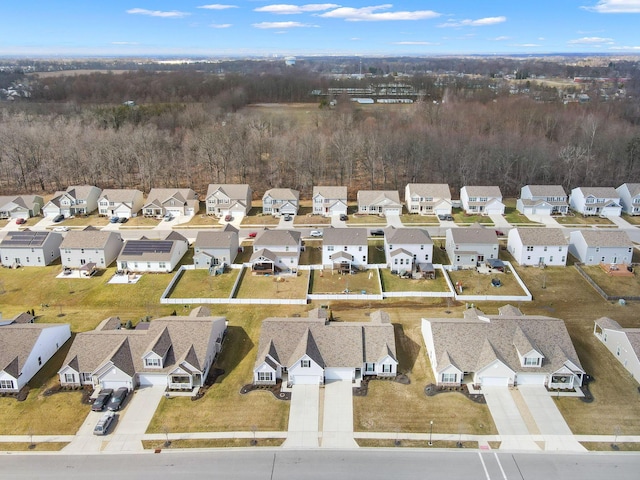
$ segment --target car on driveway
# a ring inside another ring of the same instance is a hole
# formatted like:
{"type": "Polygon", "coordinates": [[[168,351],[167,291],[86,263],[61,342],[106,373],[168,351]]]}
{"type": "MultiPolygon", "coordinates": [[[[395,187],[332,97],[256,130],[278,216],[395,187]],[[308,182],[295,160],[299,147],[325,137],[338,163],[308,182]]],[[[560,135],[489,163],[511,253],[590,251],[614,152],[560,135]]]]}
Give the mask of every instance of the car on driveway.
{"type": "Polygon", "coordinates": [[[26,223],[26,219],[22,218],[17,218],[15,222],[17,225],[21,225],[26,223]]]}
{"type": "Polygon", "coordinates": [[[69,231],[69,227],[67,226],[56,226],[58,227],[54,227],[53,230],[55,232],[65,232],[69,231]]]}
{"type": "Polygon", "coordinates": [[[113,394],[106,407],[111,411],[115,411],[120,410],[128,394],[128,389],[125,387],[119,387],[113,394]]]}
{"type": "Polygon", "coordinates": [[[345,214],[341,214],[339,218],[341,222],[342,221],[346,221],[348,220],[348,216],[345,214]]]}
{"type": "Polygon", "coordinates": [[[163,218],[164,218],[164,221],[169,221],[173,220],[174,217],[173,216],[171,213],[167,213],[163,218]]]}
{"type": "Polygon", "coordinates": [[[505,235],[503,231],[499,230],[495,230],[496,235],[499,236],[503,236],[505,235]]]}
{"type": "Polygon", "coordinates": [[[120,217],[118,221],[120,223],[126,223],[128,221],[128,217],[120,217]]]}
{"type": "Polygon", "coordinates": [[[248,235],[249,238],[255,238],[257,236],[257,232],[250,232],[248,235]]]}
{"type": "Polygon", "coordinates": [[[101,411],[105,408],[113,393],[113,389],[102,389],[96,399],[93,403],[91,409],[94,411],[101,411]]]}
{"type": "Polygon", "coordinates": [[[452,215],[448,214],[439,214],[438,217],[439,220],[444,221],[453,221],[453,219],[452,215]]]}
{"type": "Polygon", "coordinates": [[[224,217],[224,221],[229,222],[233,220],[233,216],[229,214],[224,217]]]}
{"type": "Polygon", "coordinates": [[[111,424],[115,418],[115,414],[112,410],[102,415],[100,419],[96,425],[93,431],[94,435],[106,435],[111,424]]]}
{"type": "Polygon", "coordinates": [[[381,229],[377,229],[375,230],[371,230],[370,233],[371,236],[384,236],[384,231],[381,229]]]}
{"type": "Polygon", "coordinates": [[[312,230],[309,235],[312,237],[322,237],[323,235],[323,234],[322,230],[312,230]]]}
{"type": "Polygon", "coordinates": [[[292,216],[287,214],[284,218],[284,221],[290,221],[292,220],[292,216]]]}
{"type": "Polygon", "coordinates": [[[58,223],[64,220],[64,215],[60,214],[53,218],[53,222],[56,223],[58,223]]]}
{"type": "Polygon", "coordinates": [[[115,216],[114,216],[110,218],[110,223],[114,224],[119,222],[119,217],[115,216]]]}

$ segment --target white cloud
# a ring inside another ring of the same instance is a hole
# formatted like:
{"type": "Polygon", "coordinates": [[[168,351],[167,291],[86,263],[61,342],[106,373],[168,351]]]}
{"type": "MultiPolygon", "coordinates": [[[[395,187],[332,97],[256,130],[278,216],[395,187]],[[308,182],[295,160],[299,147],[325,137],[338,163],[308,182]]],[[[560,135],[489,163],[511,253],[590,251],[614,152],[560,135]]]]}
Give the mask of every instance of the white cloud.
{"type": "Polygon", "coordinates": [[[291,14],[299,14],[309,12],[317,12],[336,8],[340,5],[327,3],[328,4],[310,4],[298,6],[297,5],[281,4],[268,5],[254,9],[257,12],[264,12],[276,14],[290,15],[291,14]]]}
{"type": "Polygon", "coordinates": [[[131,14],[136,14],[156,17],[167,18],[179,18],[187,16],[191,14],[187,12],[173,11],[168,11],[150,10],[138,8],[134,8],[126,11],[126,13],[131,14]]]}
{"type": "Polygon", "coordinates": [[[235,5],[215,4],[210,4],[206,5],[203,5],[195,7],[199,9],[217,10],[221,10],[237,8],[239,7],[235,5]]]}
{"type": "Polygon", "coordinates": [[[319,15],[320,17],[329,18],[339,18],[348,21],[393,21],[420,20],[438,17],[442,14],[430,10],[410,11],[400,11],[376,12],[379,10],[388,10],[394,6],[390,4],[372,6],[359,8],[345,7],[340,7],[328,12],[319,15]]]}
{"type": "Polygon", "coordinates": [[[510,46],[517,47],[529,48],[536,47],[542,47],[542,45],[538,44],[528,43],[524,43],[526,44],[514,44],[510,46]]]}
{"type": "Polygon", "coordinates": [[[261,29],[270,29],[307,28],[314,27],[314,25],[305,24],[300,22],[263,22],[259,23],[256,23],[251,26],[261,29]]]}
{"type": "Polygon", "coordinates": [[[582,37],[584,38],[569,40],[567,44],[578,45],[585,45],[606,44],[612,44],[614,43],[613,39],[609,38],[595,37],[582,37]]]}
{"type": "Polygon", "coordinates": [[[491,40],[498,41],[505,41],[510,39],[510,37],[506,36],[499,36],[494,38],[491,40]]]}
{"type": "Polygon", "coordinates": [[[212,28],[220,29],[229,28],[233,25],[231,24],[210,24],[209,27],[212,28]]]}
{"type": "Polygon", "coordinates": [[[437,43],[430,42],[424,41],[400,41],[398,42],[392,42],[393,45],[440,45],[437,43]]]}
{"type": "Polygon", "coordinates": [[[594,6],[583,6],[582,9],[598,13],[640,13],[640,0],[601,0],[594,6]]]}
{"type": "Polygon", "coordinates": [[[439,25],[439,27],[453,27],[480,26],[484,26],[495,25],[501,23],[503,23],[508,19],[504,16],[499,16],[497,17],[487,17],[473,20],[471,19],[467,19],[460,21],[454,21],[450,20],[443,24],[439,25]]]}

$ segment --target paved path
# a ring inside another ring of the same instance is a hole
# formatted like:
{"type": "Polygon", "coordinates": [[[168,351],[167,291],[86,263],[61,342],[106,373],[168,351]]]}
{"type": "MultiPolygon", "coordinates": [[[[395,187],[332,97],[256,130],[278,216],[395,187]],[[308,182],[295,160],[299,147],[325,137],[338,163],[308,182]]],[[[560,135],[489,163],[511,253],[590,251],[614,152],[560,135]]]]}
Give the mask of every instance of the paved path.
{"type": "Polygon", "coordinates": [[[551,228],[564,228],[564,226],[556,221],[551,215],[543,215],[531,214],[526,216],[529,220],[543,224],[543,226],[551,228]]]}
{"type": "Polygon", "coordinates": [[[351,381],[340,381],[336,380],[325,383],[324,394],[322,439],[321,446],[325,448],[357,448],[358,446],[354,439],[353,424],[353,385],[351,381]]]}
{"type": "Polygon", "coordinates": [[[505,235],[507,234],[508,230],[512,228],[512,225],[505,219],[503,215],[495,214],[494,214],[489,215],[489,216],[493,222],[496,229],[503,231],[505,235]]]}
{"type": "MultiPolygon", "coordinates": [[[[63,448],[63,452],[68,453],[96,453],[102,451],[103,441],[108,439],[111,435],[103,436],[97,436],[93,435],[93,429],[104,412],[96,412],[90,411],[73,439],[68,445],[63,448]]],[[[109,431],[113,432],[118,420],[117,418],[112,424],[109,431]]]]}
{"type": "Polygon", "coordinates": [[[319,432],[319,423],[320,389],[319,385],[294,385],[292,389],[291,402],[289,414],[289,425],[287,438],[282,447],[291,448],[316,448],[320,445],[318,440],[319,432]]]}
{"type": "Polygon", "coordinates": [[[385,216],[387,223],[386,227],[387,226],[392,226],[395,228],[403,228],[404,226],[401,221],[400,216],[396,214],[386,214],[385,216]]]}
{"type": "Polygon", "coordinates": [[[630,229],[636,229],[635,225],[631,224],[624,219],[624,218],[616,216],[607,216],[606,218],[613,222],[618,228],[627,230],[630,229]]]}

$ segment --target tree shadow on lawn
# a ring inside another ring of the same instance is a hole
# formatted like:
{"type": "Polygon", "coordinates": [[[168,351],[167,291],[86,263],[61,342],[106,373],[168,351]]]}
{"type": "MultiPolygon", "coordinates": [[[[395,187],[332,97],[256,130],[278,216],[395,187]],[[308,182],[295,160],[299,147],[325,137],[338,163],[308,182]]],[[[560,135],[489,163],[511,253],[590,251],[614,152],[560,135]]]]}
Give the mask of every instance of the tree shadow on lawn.
{"type": "Polygon", "coordinates": [[[223,382],[227,375],[236,368],[254,347],[254,343],[242,327],[238,326],[228,326],[225,340],[221,356],[218,363],[219,367],[225,370],[225,374],[219,379],[223,382]]]}
{"type": "Polygon", "coordinates": [[[421,346],[404,334],[404,325],[394,323],[393,325],[397,348],[397,353],[399,365],[399,370],[408,373],[412,372],[414,366],[418,358],[421,346]]]}

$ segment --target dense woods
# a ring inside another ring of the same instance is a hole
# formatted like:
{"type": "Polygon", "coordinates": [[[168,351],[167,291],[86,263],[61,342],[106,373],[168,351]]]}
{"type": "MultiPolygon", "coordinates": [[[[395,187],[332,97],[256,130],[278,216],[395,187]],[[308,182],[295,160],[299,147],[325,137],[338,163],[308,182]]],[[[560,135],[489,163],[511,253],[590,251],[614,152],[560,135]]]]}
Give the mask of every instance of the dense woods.
{"type": "Polygon", "coordinates": [[[249,183],[258,194],[271,187],[292,187],[308,196],[314,184],[345,184],[353,197],[358,189],[402,189],[407,182],[445,182],[456,190],[466,184],[498,184],[505,195],[514,196],[525,183],[561,184],[567,189],[580,185],[614,185],[640,181],[640,108],[631,101],[577,103],[541,102],[477,88],[467,89],[462,82],[438,89],[426,76],[416,80],[434,95],[411,105],[358,105],[341,98],[335,108],[319,108],[318,100],[309,96],[310,88],[324,88],[323,81],[311,75],[213,76],[200,72],[176,72],[169,74],[137,72],[122,74],[96,74],[41,79],[34,88],[32,99],[0,107],[0,191],[4,194],[22,192],[51,192],[73,184],[94,184],[100,187],[135,187],[147,191],[152,187],[189,186],[204,195],[208,183],[249,183]],[[260,102],[310,102],[289,108],[248,106],[260,102]],[[135,100],[135,107],[121,105],[123,100],[135,100]]]}

